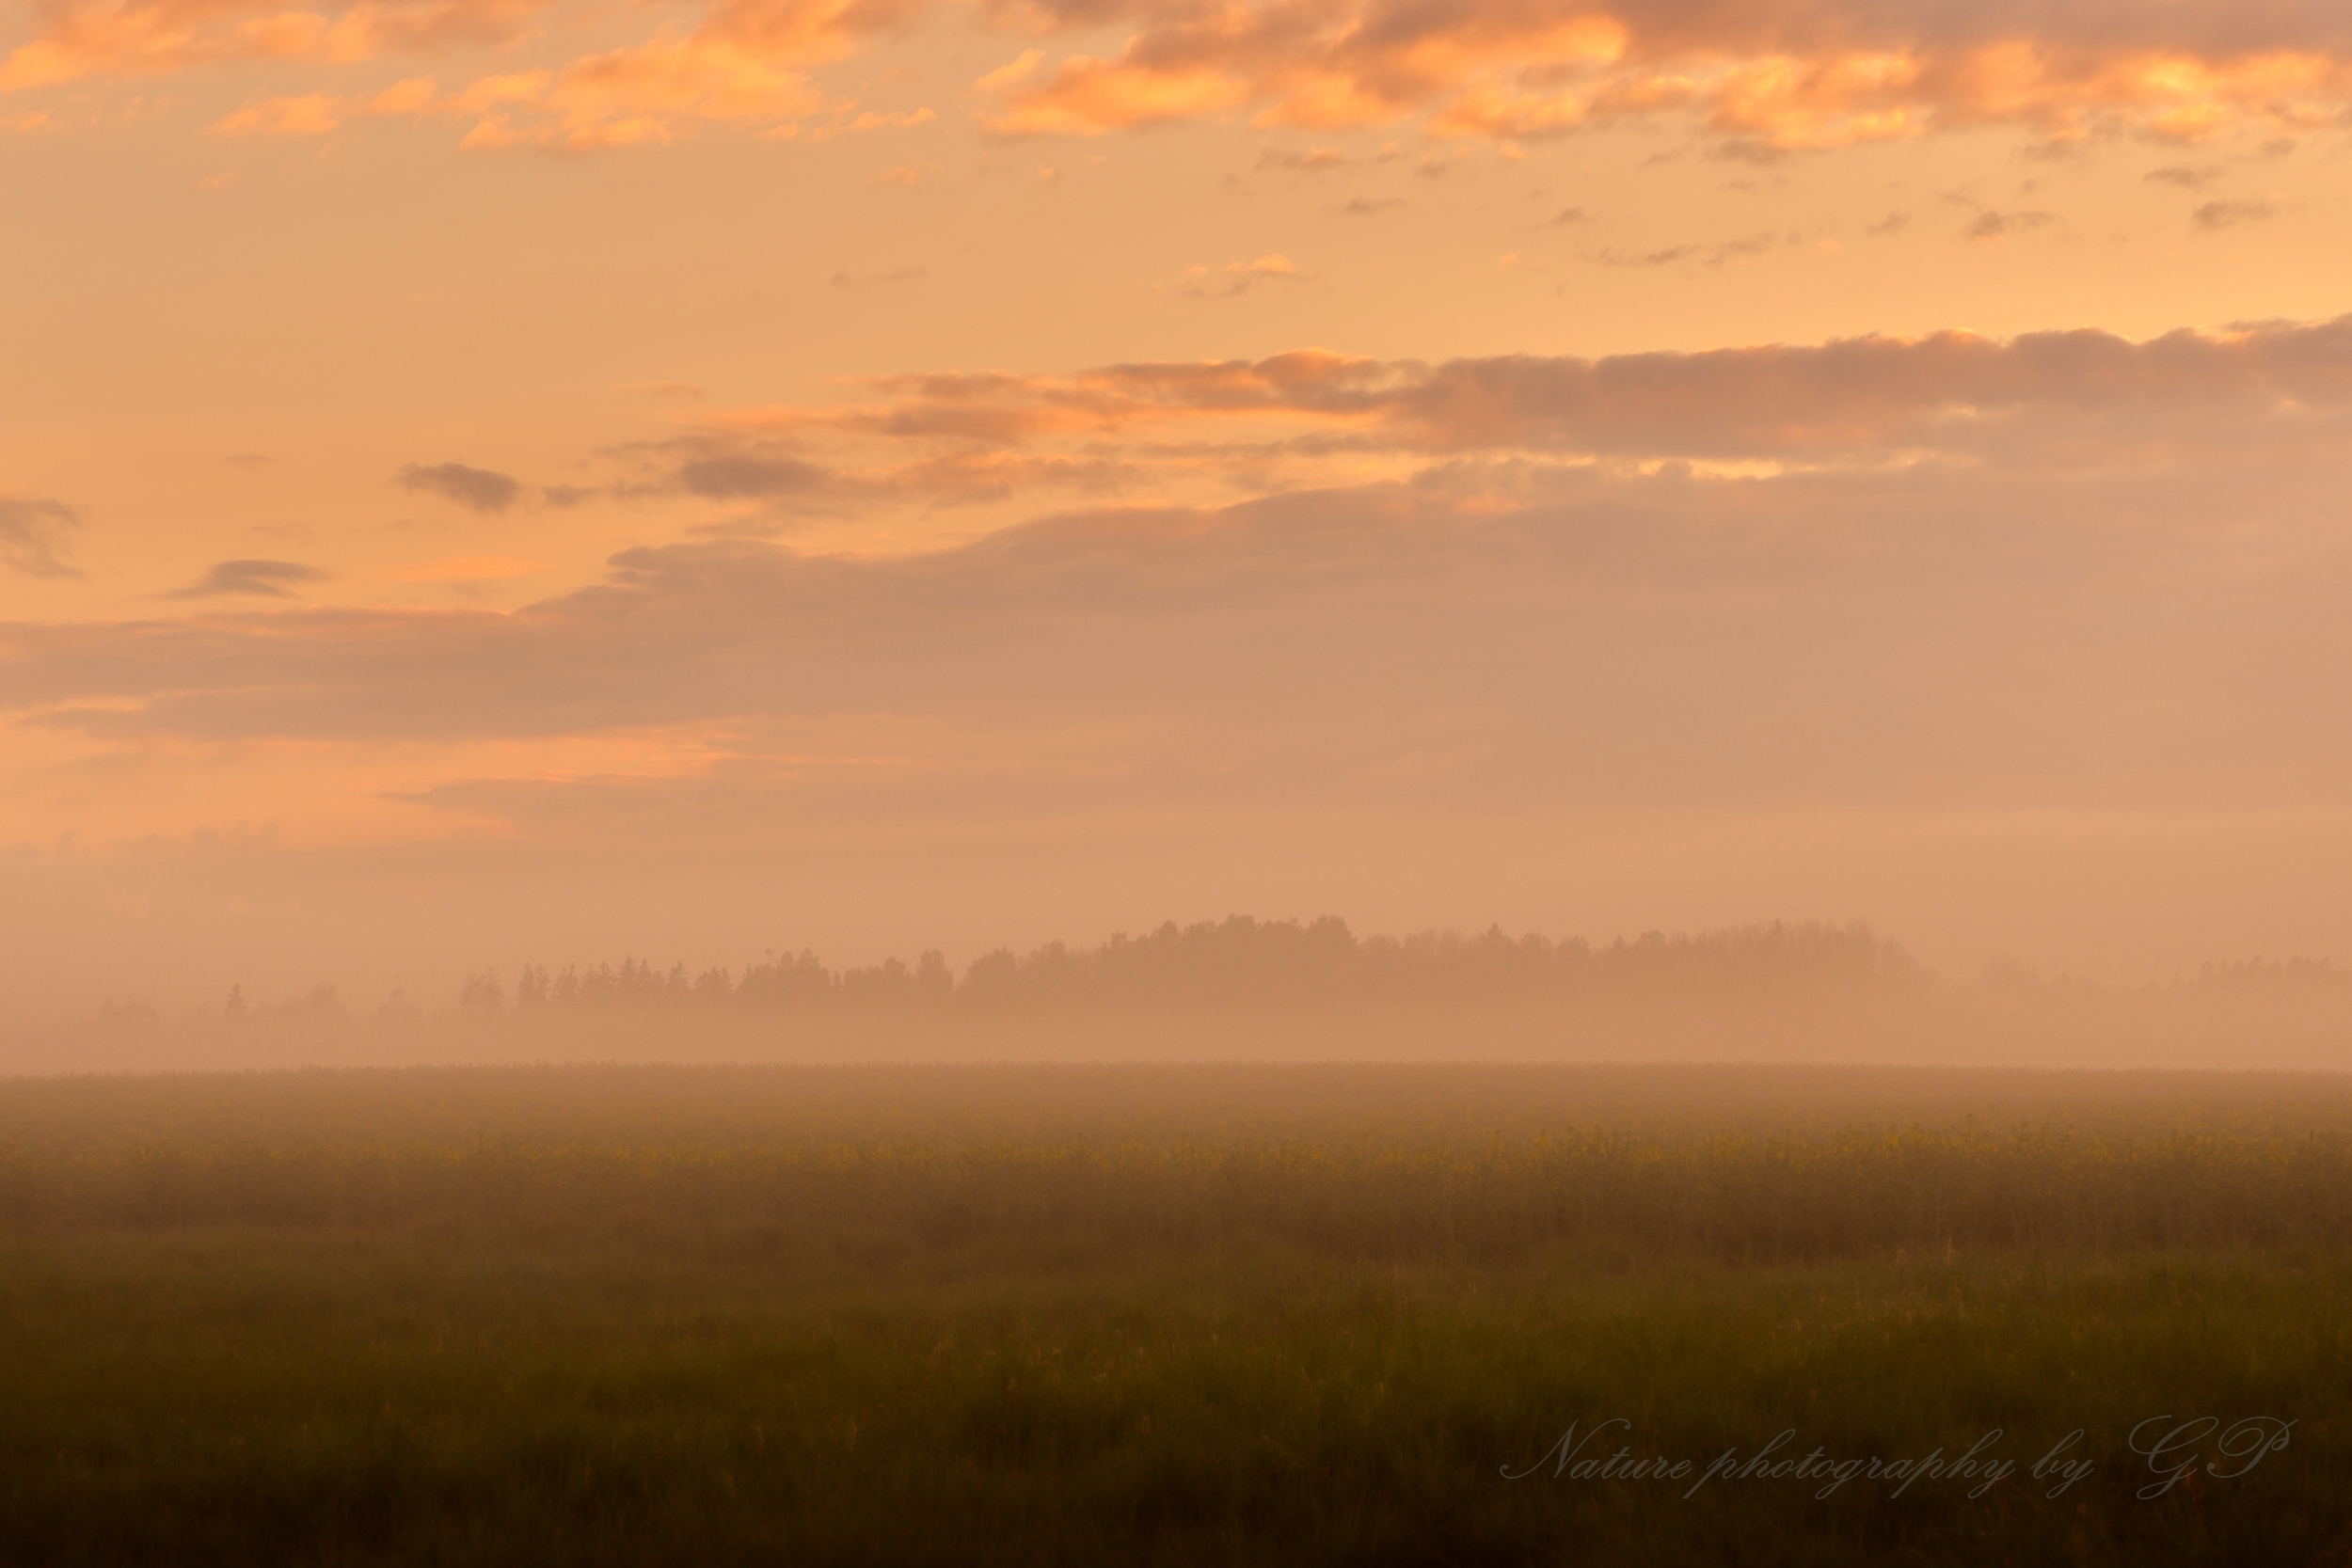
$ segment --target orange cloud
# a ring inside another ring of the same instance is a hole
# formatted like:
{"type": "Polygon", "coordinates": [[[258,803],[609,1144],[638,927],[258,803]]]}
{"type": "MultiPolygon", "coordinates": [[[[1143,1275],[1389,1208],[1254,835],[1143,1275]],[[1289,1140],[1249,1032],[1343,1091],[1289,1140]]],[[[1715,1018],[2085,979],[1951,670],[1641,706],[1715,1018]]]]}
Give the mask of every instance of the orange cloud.
{"type": "Polygon", "coordinates": [[[537,13],[553,8],[560,0],[399,0],[386,5],[370,0],[328,9],[290,8],[278,0],[52,0],[33,7],[35,35],[0,60],[0,93],[87,79],[164,73],[240,61],[306,59],[340,64],[387,54],[508,41],[537,13]]]}
{"type": "MultiPolygon", "coordinates": [[[[717,0],[687,29],[668,28],[639,43],[485,75],[445,94],[429,78],[411,78],[358,97],[316,90],[254,102],[214,126],[222,135],[319,135],[334,129],[350,114],[454,116],[473,121],[463,143],[471,148],[532,147],[574,151],[669,142],[706,123],[735,124],[774,135],[834,135],[924,123],[931,111],[876,112],[826,99],[808,82],[809,70],[904,22],[914,8],[888,0],[717,0]]],[[[260,59],[306,60],[335,68],[382,56],[516,43],[535,22],[560,40],[568,11],[581,10],[581,26],[596,19],[567,0],[438,0],[435,3],[352,5],[331,11],[280,10],[255,0],[120,0],[113,5],[68,2],[41,12],[40,32],[0,62],[0,92],[94,78],[155,73],[260,59]]]]}
{"type": "MultiPolygon", "coordinates": [[[[1471,0],[1414,7],[1392,0],[1231,0],[1205,6],[1157,0],[1042,0],[1027,6],[980,4],[979,17],[1045,34],[1126,24],[1131,33],[1116,53],[1049,55],[1035,46],[978,80],[982,125],[1002,135],[1091,135],[1202,119],[1329,128],[1419,120],[1433,136],[1517,142],[1635,118],[1685,117],[1714,135],[1769,151],[1843,147],[1988,124],[2018,125],[2058,142],[2120,130],[2189,143],[2251,128],[2307,130],[2344,123],[2352,105],[2352,34],[2321,0],[2249,9],[2205,0],[2176,7],[1889,8],[1848,0],[1786,0],[1729,8],[1705,0],[1471,0]]],[[[710,0],[691,21],[615,49],[564,45],[611,20],[584,0],[373,0],[307,7],[279,0],[50,0],[34,8],[32,35],[0,61],[0,92],[257,60],[307,61],[327,69],[382,57],[548,40],[548,59],[484,78],[445,98],[378,103],[378,112],[440,111],[473,118],[469,145],[589,149],[669,141],[706,122],[809,135],[911,121],[825,100],[806,80],[809,71],[929,11],[964,10],[964,0],[710,0]]]]}
{"type": "Polygon", "coordinates": [[[910,8],[882,0],[723,0],[706,10],[691,32],[665,34],[641,44],[573,59],[560,68],[484,77],[446,98],[424,100],[414,93],[399,107],[379,103],[384,112],[445,113],[475,119],[462,144],[470,149],[535,148],[578,152],[671,142],[707,123],[733,124],[779,137],[828,136],[923,124],[934,117],[929,108],[888,115],[826,98],[808,80],[811,68],[844,55],[861,40],[901,24],[910,8]]]}
{"type": "MultiPolygon", "coordinates": [[[[1266,0],[1199,7],[1162,0],[1041,0],[1033,5],[981,5],[982,17],[1044,34],[1124,23],[1133,30],[1119,52],[1052,57],[1036,46],[979,80],[985,125],[999,135],[1096,134],[1203,119],[1336,128],[1419,119],[1435,136],[1520,141],[1650,115],[1685,115],[1717,136],[1774,151],[1893,141],[1979,124],[2018,124],[2057,142],[2116,131],[2192,142],[2254,127],[2309,129],[2344,122],[2352,103],[2352,37],[2333,6],[2307,0],[2252,9],[2202,0],[2182,7],[2039,7],[2027,17],[1993,6],[1941,12],[1842,0],[1787,0],[1730,8],[1706,0],[1469,0],[1438,8],[1386,0],[1266,0]]],[[[806,71],[949,0],[714,0],[692,20],[636,42],[482,79],[430,106],[474,119],[469,145],[593,149],[668,141],[705,122],[847,130],[909,120],[822,101],[806,71]]],[[[305,8],[278,0],[51,0],[33,10],[33,33],[0,63],[0,91],[246,61],[314,61],[322,66],[461,47],[504,47],[539,33],[559,40],[605,18],[578,0],[372,0],[305,8]]],[[[377,113],[424,113],[413,91],[377,113]]]]}
{"type": "Polygon", "coordinates": [[[1711,479],[1947,470],[1985,466],[2042,474],[2126,467],[2153,474],[2210,461],[2223,449],[2296,464],[2341,434],[2352,402],[2352,318],[2332,323],[2209,334],[2183,331],[2137,343],[2094,330],[2034,334],[2005,341],[1961,333],[1605,357],[1508,356],[1438,362],[1386,361],[1307,349],[1254,360],[1117,364],[1050,376],[991,372],[881,377],[842,402],[693,410],[678,434],[605,451],[616,470],[598,492],[640,500],[683,497],[704,507],[686,526],[699,533],[770,534],[854,518],[868,545],[899,528],[967,537],[1071,502],[1199,512],[1284,495],[1399,484],[1427,487],[1470,511],[1519,505],[1528,489],[1579,474],[1678,471],[1711,479]]]}
{"type": "MultiPolygon", "coordinates": [[[[1715,135],[1782,151],[1898,140],[1981,123],[2017,124],[2057,140],[2119,129],[2191,141],[2250,126],[2306,128],[2343,121],[2352,99],[2352,41],[2330,8],[2310,3],[2273,9],[2258,22],[2213,5],[2132,14],[2051,7],[2022,22],[1994,8],[1935,18],[1846,3],[1760,5],[1731,9],[1700,4],[1524,4],[1504,0],[1415,8],[1357,0],[1282,4],[1122,8],[1136,29],[1115,57],[1074,55],[1049,67],[1036,49],[978,85],[994,104],[984,123],[1004,135],[1089,135],[1164,122],[1249,115],[1257,123],[1332,127],[1421,119],[1438,137],[1535,138],[1638,116],[1690,115],[1715,135]]],[[[1042,25],[1101,24],[1099,9],[1045,8],[1030,18],[1042,25]]]]}
{"type": "Polygon", "coordinates": [[[457,96],[453,112],[480,116],[461,145],[473,150],[528,146],[577,151],[669,142],[700,121],[783,125],[820,113],[826,105],[790,59],[729,39],[695,36],[657,41],[575,61],[561,71],[485,79],[457,96]]]}
{"type": "Polygon", "coordinates": [[[1199,263],[1188,268],[1178,285],[1178,293],[1196,298],[1232,298],[1270,281],[1305,281],[1307,277],[1285,256],[1275,252],[1248,261],[1229,262],[1219,269],[1199,263]]]}
{"type": "MultiPolygon", "coordinates": [[[[1581,358],[1515,356],[1440,362],[1382,361],[1307,349],[1263,359],[1111,365],[1057,377],[993,372],[892,377],[872,384],[879,401],[727,410],[697,418],[705,457],[735,442],[797,443],[803,472],[832,471],[808,443],[830,442],[825,453],[869,449],[944,452],[1065,451],[1133,471],[1351,460],[1383,453],[1794,462],[1874,462],[1930,451],[1973,459],[2095,435],[2122,451],[2154,439],[2195,442],[2201,422],[2352,404],[2352,317],[2330,323],[2210,334],[2183,331],[2137,344],[2097,330],[2031,334],[2003,342],[1952,330],[1917,339],[1864,338],[1816,344],[1581,358]],[[2135,419],[2117,424],[2110,406],[2129,406],[2135,419]]],[[[2240,439],[2243,430],[2216,426],[2210,439],[2240,439]]]]}
{"type": "Polygon", "coordinates": [[[430,78],[411,78],[397,83],[382,90],[370,99],[367,106],[371,113],[386,115],[414,115],[428,112],[438,98],[435,82],[430,78]]]}
{"type": "Polygon", "coordinates": [[[346,111],[342,102],[327,94],[313,93],[297,97],[283,97],[252,103],[212,126],[214,133],[226,135],[256,135],[299,136],[326,135],[339,127],[346,111]]]}

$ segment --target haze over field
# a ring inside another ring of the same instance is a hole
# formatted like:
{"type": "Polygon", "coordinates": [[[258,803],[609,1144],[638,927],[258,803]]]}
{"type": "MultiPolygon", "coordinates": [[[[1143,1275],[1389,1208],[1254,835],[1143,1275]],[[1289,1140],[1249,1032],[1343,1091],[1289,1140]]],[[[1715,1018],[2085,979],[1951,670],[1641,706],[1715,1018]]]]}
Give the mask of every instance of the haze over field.
{"type": "Polygon", "coordinates": [[[637,959],[478,969],[448,998],[396,990],[381,1006],[353,1006],[330,985],[293,997],[250,996],[235,984],[225,1005],[168,1016],[139,1001],[110,1001],[93,1017],[5,1040],[9,1065],[25,1073],[636,1062],[791,1064],[1402,1062],[1711,1063],[1710,1083],[1732,1063],[1837,1063],[1871,1068],[2183,1069],[2224,1063],[2238,1071],[2343,1071],[2352,1025],[2352,974],[2309,960],[2220,966],[2170,985],[2118,989],[1995,967],[1964,982],[1939,975],[1866,927],[1766,927],[1595,945],[1532,933],[1359,938],[1340,920],[1270,923],[1238,917],[1076,947],[1057,942],[1022,954],[1001,947],[958,968],[938,949],[873,965],[834,966],[810,950],[697,970],[637,959]]]}
{"type": "MultiPolygon", "coordinates": [[[[2352,307],[2338,261],[2352,239],[2352,20],[2332,4],[1365,3],[736,0],[606,8],[551,0],[0,0],[0,1032],[77,1030],[105,1005],[217,1021],[231,983],[259,1010],[333,986],[353,1016],[453,1004],[469,974],[516,965],[675,960],[740,976],[771,945],[853,971],[938,946],[960,983],[983,954],[1226,918],[1344,913],[1359,935],[1449,929],[1614,938],[1864,919],[1971,997],[1988,962],[2165,999],[2164,1022],[2101,1025],[2099,1058],[2246,1065],[2241,1029],[2186,1023],[2207,962],[2352,959],[2352,307]]],[[[2337,1066],[2327,1022],[2286,1029],[2274,1065],[2337,1066]]]]}

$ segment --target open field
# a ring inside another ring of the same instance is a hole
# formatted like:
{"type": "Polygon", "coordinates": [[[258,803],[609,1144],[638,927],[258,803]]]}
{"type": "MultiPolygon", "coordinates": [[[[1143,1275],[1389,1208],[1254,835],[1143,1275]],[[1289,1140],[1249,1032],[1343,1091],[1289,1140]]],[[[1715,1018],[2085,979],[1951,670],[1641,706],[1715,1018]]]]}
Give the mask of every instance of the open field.
{"type": "Polygon", "coordinates": [[[8,1082],[0,1095],[0,1510],[8,1561],[2342,1562],[2352,1560],[2352,1085],[2329,1077],[2009,1074],[1846,1069],[1229,1067],[1130,1069],[516,1069],[8,1082]],[[1670,1482],[1554,1471],[1561,1434],[1614,1419],[1602,1457],[1693,1462],[1670,1482]],[[2182,1443],[2201,1465],[2170,1488],[2134,1448],[2202,1415],[2221,1423],[2182,1443]],[[1765,1465],[1820,1456],[1804,1478],[1706,1474],[1727,1450],[1742,1465],[1788,1430],[1765,1465]],[[2244,1429],[2264,1451],[2223,1457],[2223,1431],[2253,1417],[2295,1425],[2244,1429]],[[2032,1466],[2073,1432],[2079,1481],[2032,1466]]]}

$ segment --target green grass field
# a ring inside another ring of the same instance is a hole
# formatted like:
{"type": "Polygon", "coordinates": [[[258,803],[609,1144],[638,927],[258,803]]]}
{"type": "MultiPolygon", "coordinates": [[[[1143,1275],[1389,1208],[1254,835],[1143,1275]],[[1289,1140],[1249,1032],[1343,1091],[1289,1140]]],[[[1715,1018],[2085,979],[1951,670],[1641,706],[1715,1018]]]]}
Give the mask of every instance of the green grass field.
{"type": "Polygon", "coordinates": [[[2352,1085],[2332,1078],[1675,1069],[526,1069],[8,1082],[0,1095],[0,1554],[8,1563],[337,1562],[2351,1562],[2352,1085]],[[2165,1491],[2142,1447],[2198,1417],[2163,1466],[2193,1465],[2165,1491]],[[1616,1467],[1692,1462],[1679,1480],[1588,1473],[1624,1449],[1616,1467]],[[2073,1433],[2079,1480],[2035,1463],[2073,1433]],[[1571,1424],[1588,1445],[1556,1465],[1571,1424]]]}

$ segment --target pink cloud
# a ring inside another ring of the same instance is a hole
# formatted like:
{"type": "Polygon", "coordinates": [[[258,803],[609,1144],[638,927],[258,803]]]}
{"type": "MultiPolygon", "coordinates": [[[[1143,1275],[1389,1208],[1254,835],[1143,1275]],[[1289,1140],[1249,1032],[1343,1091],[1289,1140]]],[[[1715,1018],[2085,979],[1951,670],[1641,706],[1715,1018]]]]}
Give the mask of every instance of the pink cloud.
{"type": "Polygon", "coordinates": [[[1432,463],[1708,461],[1804,467],[1867,467],[1920,462],[2094,463],[2178,461],[2237,441],[2251,451],[2313,440],[2352,400],[2352,319],[2315,325],[2177,333],[2137,343],[2097,331],[2032,334],[2003,342],[1963,333],[1592,359],[1516,356],[1438,362],[1378,361],[1310,349],[1257,360],[1111,365],[1060,375],[948,373],[886,378],[847,404],[742,408],[696,415],[692,433],[637,450],[635,460],[698,493],[867,506],[1073,485],[1144,500],[1185,500],[1399,476],[1432,463]]]}
{"type": "Polygon", "coordinates": [[[226,135],[314,136],[329,134],[341,126],[347,107],[339,100],[327,94],[315,93],[294,97],[283,97],[252,103],[213,125],[214,133],[226,135]]]}
{"type": "MultiPolygon", "coordinates": [[[[222,135],[320,135],[359,110],[377,115],[444,115],[471,121],[464,144],[476,149],[524,147],[577,151],[670,142],[706,124],[730,124],[777,135],[846,134],[924,123],[931,111],[879,112],[828,98],[810,85],[809,71],[906,22],[915,8],[894,0],[714,0],[687,28],[666,27],[642,41],[481,75],[445,93],[430,78],[408,78],[367,94],[315,89],[255,102],[215,125],[222,135]]],[[[520,43],[534,30],[561,41],[597,23],[592,8],[565,0],[448,0],[285,10],[262,0],[66,0],[39,11],[35,35],[0,61],[0,93],[84,80],[165,73],[258,60],[304,61],[330,72],[368,60],[520,43]]]]}
{"type": "MultiPolygon", "coordinates": [[[[1629,119],[1672,117],[1763,153],[1889,141],[1995,123],[2060,142],[2119,131],[2188,143],[2251,129],[2312,130],[2344,123],[2352,102],[2352,34],[2336,8],[2310,0],[2267,7],[2105,5],[1867,6],[1849,0],[1731,5],[1716,0],[1474,0],[1438,7],[1385,0],[1265,0],[1205,8],[1168,0],[979,6],[980,19],[1038,40],[977,82],[982,124],[1004,135],[1095,135],[1166,123],[1225,119],[1316,129],[1418,121],[1432,136],[1518,142],[1629,119]],[[1115,52],[1050,55],[1054,35],[1127,27],[1115,52]]],[[[251,61],[305,62],[325,71],[369,60],[549,40],[538,63],[478,77],[430,105],[471,119],[470,144],[580,150],[665,142],[709,123],[812,135],[913,122],[926,111],[882,112],[824,96],[808,72],[924,15],[971,11],[938,0],[719,0],[629,44],[591,48],[579,41],[609,18],[577,0],[397,0],[302,8],[275,0],[49,0],[32,10],[32,33],[0,62],[0,93],[251,61]]],[[[342,95],[322,81],[286,101],[342,95]]]]}
{"type": "Polygon", "coordinates": [[[1525,4],[1502,0],[1435,7],[1343,0],[1209,8],[1170,5],[1028,8],[1020,13],[1043,29],[1124,21],[1135,29],[1116,56],[1073,55],[1049,66],[1038,50],[980,84],[996,103],[986,123],[1006,135],[1096,134],[1177,120],[1246,116],[1262,124],[1339,127],[1421,119],[1433,135],[1522,140],[1661,114],[1692,117],[1715,135],[1783,150],[1903,139],[1975,124],[2010,123],[2061,140],[2121,128],[2185,142],[2248,126],[2334,124],[2352,100],[2352,44],[2338,13],[2311,0],[2253,14],[2215,4],[2153,8],[2090,5],[1947,8],[1819,4],[1525,4]]]}
{"type": "Polygon", "coordinates": [[[168,73],[202,67],[255,60],[310,60],[331,65],[392,54],[510,40],[538,13],[553,8],[561,0],[411,0],[301,9],[276,0],[51,0],[32,7],[34,35],[0,60],[0,93],[89,79],[168,73]]]}

